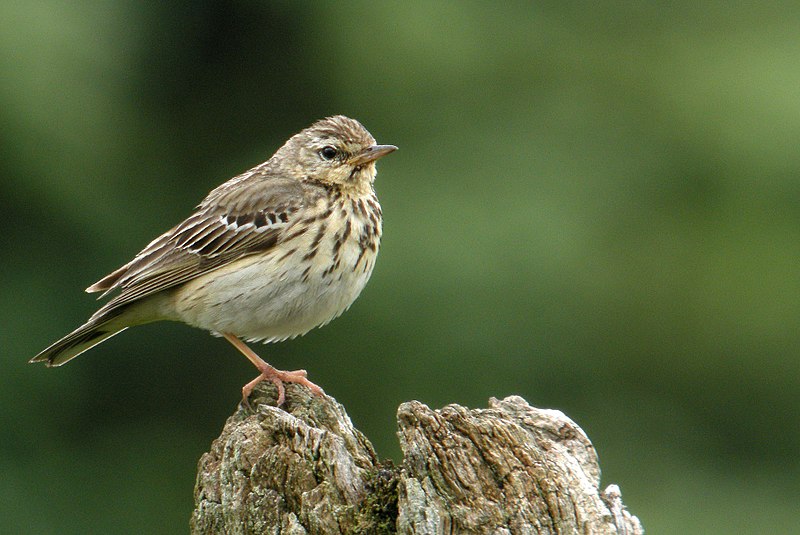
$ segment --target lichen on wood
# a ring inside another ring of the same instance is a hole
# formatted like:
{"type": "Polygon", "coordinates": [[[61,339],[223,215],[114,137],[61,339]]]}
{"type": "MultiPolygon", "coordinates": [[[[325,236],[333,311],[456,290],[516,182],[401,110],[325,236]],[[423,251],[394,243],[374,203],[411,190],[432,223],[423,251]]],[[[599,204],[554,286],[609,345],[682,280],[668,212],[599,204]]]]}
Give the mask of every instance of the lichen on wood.
{"type": "Polygon", "coordinates": [[[573,533],[634,535],[644,533],[640,523],[623,505],[619,489],[615,484],[600,492],[600,470],[595,450],[582,430],[559,411],[536,409],[517,396],[490,400],[488,409],[469,409],[454,404],[435,411],[416,401],[401,404],[397,416],[403,463],[399,466],[379,461],[369,440],[353,426],[343,407],[330,397],[315,397],[302,387],[288,385],[285,406],[274,408],[275,392],[270,385],[256,390],[251,401],[252,410],[241,407],[229,418],[221,434],[199,462],[191,527],[193,534],[375,534],[386,533],[421,534],[455,533],[538,534],[573,533]]]}

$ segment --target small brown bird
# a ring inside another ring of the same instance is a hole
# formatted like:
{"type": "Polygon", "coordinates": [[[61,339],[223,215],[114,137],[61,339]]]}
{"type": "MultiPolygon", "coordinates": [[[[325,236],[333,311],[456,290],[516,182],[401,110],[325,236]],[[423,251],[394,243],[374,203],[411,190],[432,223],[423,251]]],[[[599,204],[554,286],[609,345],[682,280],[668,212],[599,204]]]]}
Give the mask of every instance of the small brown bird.
{"type": "Polygon", "coordinates": [[[258,368],[260,375],[241,389],[245,404],[253,388],[264,379],[273,382],[278,390],[278,406],[284,402],[284,381],[303,384],[319,395],[323,390],[307,379],[305,370],[280,371],[266,363],[241,340],[275,342],[298,336],[339,316],[356,300],[372,273],[382,232],[382,212],[373,187],[378,159],[398,149],[392,145],[380,145],[359,122],[340,115],[319,121],[289,139],[269,160],[213,189],[190,217],[153,241],[128,263],[87,288],[86,292],[104,292],[101,297],[119,288],[121,292],[91,316],[86,323],[34,357],[30,362],[46,362],[48,366],[59,366],[128,327],[161,320],[180,321],[226,338],[258,368]]]}

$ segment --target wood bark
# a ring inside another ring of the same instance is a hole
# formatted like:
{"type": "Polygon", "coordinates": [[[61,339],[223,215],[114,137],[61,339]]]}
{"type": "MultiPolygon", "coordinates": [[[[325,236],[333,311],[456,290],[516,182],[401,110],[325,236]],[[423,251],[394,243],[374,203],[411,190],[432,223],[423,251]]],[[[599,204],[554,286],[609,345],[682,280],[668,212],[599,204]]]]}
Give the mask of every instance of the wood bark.
{"type": "Polygon", "coordinates": [[[398,434],[404,458],[400,467],[379,459],[367,438],[353,426],[343,407],[330,397],[315,397],[304,388],[288,384],[284,407],[274,408],[275,391],[270,385],[256,390],[251,399],[251,409],[241,407],[228,420],[222,432],[199,462],[191,527],[192,534],[430,534],[472,533],[487,534],[643,534],[641,523],[623,505],[619,488],[613,484],[600,491],[600,471],[596,453],[586,434],[560,411],[534,408],[519,396],[490,400],[488,409],[470,409],[454,404],[435,411],[417,401],[402,403],[397,412],[398,434]]]}

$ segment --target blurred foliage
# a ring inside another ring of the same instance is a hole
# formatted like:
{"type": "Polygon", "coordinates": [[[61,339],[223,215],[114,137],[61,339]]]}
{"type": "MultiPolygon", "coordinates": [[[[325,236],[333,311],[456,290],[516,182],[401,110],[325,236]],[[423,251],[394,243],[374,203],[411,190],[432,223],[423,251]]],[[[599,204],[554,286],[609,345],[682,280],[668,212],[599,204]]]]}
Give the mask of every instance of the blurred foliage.
{"type": "Polygon", "coordinates": [[[605,483],[620,483],[625,502],[652,533],[774,533],[796,531],[800,473],[800,359],[800,188],[799,9],[796,3],[752,5],[705,2],[650,3],[314,2],[69,2],[63,1],[5,2],[0,6],[0,194],[5,241],[0,290],[4,372],[0,377],[0,533],[181,533],[188,525],[195,465],[238,402],[239,387],[255,375],[249,363],[224,342],[179,324],[159,324],[132,329],[59,370],[28,366],[25,360],[85,320],[97,304],[80,290],[123,263],[156,235],[186,216],[213,186],[267,158],[288,136],[324,116],[341,113],[360,119],[380,141],[402,149],[381,163],[377,185],[385,213],[385,238],[374,278],[350,312],[329,326],[292,342],[257,348],[276,367],[309,369],[311,378],[340,400],[383,455],[398,458],[393,410],[403,400],[418,399],[436,408],[451,401],[482,408],[490,396],[521,395],[537,406],[560,408],[585,428],[600,453],[605,483]]]}

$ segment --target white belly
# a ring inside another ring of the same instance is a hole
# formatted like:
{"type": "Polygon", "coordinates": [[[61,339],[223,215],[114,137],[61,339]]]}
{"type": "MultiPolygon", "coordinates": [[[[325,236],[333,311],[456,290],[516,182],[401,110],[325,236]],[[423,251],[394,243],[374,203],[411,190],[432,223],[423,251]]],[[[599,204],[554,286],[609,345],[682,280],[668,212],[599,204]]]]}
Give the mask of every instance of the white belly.
{"type": "Polygon", "coordinates": [[[170,315],[185,323],[217,333],[229,333],[250,341],[278,341],[304,334],[316,326],[324,325],[344,312],[359,295],[371,275],[377,251],[368,251],[359,260],[360,248],[356,240],[348,240],[342,246],[340,267],[331,273],[323,274],[330,266],[330,255],[321,252],[310,261],[302,261],[303,245],[289,258],[280,260],[283,251],[280,247],[266,255],[256,255],[239,260],[187,283],[176,290],[170,315]],[[310,266],[307,274],[303,272],[310,266]]]}

